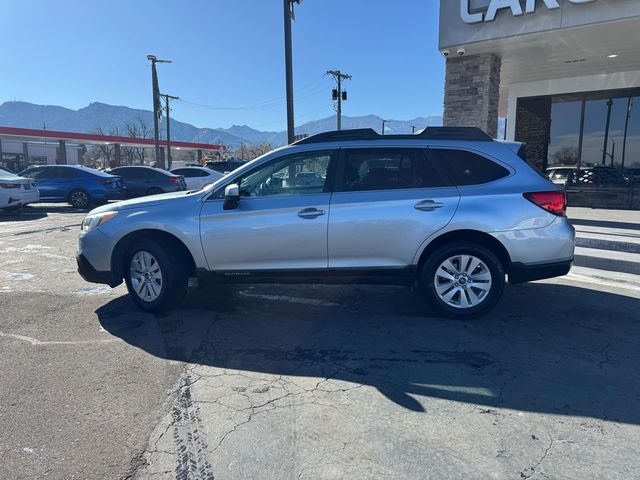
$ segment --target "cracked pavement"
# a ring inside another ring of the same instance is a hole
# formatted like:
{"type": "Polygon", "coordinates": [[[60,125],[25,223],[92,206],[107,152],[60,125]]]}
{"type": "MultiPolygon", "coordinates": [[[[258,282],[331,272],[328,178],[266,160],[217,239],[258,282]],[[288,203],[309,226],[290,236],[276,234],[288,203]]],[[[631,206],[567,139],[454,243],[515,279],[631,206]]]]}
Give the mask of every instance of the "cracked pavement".
{"type": "Polygon", "coordinates": [[[114,290],[84,283],[75,272],[73,253],[81,214],[62,207],[36,207],[21,219],[14,216],[0,218],[0,349],[0,474],[1,478],[278,479],[464,478],[469,479],[640,479],[640,372],[640,292],[601,282],[582,283],[566,278],[508,287],[500,305],[489,317],[470,323],[435,318],[416,293],[395,287],[255,286],[222,286],[190,293],[180,310],[158,317],[137,311],[121,286],[114,290]]]}

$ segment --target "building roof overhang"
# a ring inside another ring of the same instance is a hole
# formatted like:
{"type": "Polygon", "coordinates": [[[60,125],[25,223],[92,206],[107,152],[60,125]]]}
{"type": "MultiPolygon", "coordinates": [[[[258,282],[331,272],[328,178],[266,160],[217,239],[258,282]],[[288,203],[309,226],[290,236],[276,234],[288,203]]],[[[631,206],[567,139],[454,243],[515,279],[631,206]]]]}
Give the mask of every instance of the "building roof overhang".
{"type": "MultiPolygon", "coordinates": [[[[63,140],[71,143],[86,144],[96,144],[100,145],[111,144],[119,144],[123,146],[140,147],[153,147],[155,144],[153,138],[142,138],[105,135],[47,130],[43,130],[0,126],[0,136],[5,137],[10,137],[22,141],[42,141],[63,140]]],[[[225,150],[227,146],[216,144],[211,144],[177,141],[172,140],[171,143],[172,148],[178,148],[186,150],[225,150]]],[[[160,145],[166,147],[167,143],[166,140],[160,140],[160,145]]]]}

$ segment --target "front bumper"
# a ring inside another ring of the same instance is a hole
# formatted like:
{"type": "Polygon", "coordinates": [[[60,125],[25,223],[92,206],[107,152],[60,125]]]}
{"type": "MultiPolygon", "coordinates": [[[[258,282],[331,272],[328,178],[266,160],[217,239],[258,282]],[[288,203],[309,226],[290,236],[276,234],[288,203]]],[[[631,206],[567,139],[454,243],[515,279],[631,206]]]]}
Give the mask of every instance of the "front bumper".
{"type": "Polygon", "coordinates": [[[514,284],[527,282],[562,276],[568,274],[572,266],[573,259],[571,259],[566,261],[533,265],[528,265],[521,263],[512,263],[509,273],[509,283],[514,284]]]}
{"type": "Polygon", "coordinates": [[[78,272],[84,280],[91,283],[106,284],[112,287],[118,286],[117,285],[122,282],[116,280],[111,271],[99,271],[94,268],[84,255],[77,253],[76,258],[78,268],[78,272]]]}

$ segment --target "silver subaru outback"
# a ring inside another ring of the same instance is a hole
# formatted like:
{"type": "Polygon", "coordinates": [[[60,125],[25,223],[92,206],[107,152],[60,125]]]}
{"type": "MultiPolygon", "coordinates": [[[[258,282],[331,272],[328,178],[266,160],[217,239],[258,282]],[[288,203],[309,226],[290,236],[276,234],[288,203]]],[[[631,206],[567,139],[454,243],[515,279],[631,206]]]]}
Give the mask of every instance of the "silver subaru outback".
{"type": "Polygon", "coordinates": [[[91,211],[82,223],[77,255],[79,273],[88,281],[116,286],[124,280],[134,302],[145,311],[158,311],[174,307],[183,299],[191,278],[221,282],[380,284],[416,286],[441,315],[469,318],[487,313],[500,299],[507,277],[511,284],[565,275],[573,263],[575,231],[565,216],[565,193],[522,160],[522,145],[494,141],[477,128],[427,128],[416,135],[381,136],[369,129],[332,132],[312,136],[257,158],[202,190],[172,193],[106,205],[91,211]]]}

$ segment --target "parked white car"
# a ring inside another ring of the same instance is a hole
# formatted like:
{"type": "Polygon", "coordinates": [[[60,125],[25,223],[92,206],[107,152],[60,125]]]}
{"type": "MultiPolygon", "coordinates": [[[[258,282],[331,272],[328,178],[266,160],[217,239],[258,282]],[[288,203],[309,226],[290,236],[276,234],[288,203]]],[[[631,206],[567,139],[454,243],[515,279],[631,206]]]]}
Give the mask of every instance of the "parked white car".
{"type": "Polygon", "coordinates": [[[36,185],[32,179],[21,177],[5,170],[0,169],[0,210],[7,210],[16,209],[28,204],[38,202],[40,198],[40,194],[36,185]]]}
{"type": "Polygon", "coordinates": [[[185,179],[188,190],[198,190],[207,185],[214,183],[225,175],[221,173],[204,167],[189,166],[187,167],[182,167],[171,170],[171,173],[181,176],[185,179]]]}

